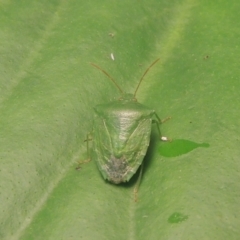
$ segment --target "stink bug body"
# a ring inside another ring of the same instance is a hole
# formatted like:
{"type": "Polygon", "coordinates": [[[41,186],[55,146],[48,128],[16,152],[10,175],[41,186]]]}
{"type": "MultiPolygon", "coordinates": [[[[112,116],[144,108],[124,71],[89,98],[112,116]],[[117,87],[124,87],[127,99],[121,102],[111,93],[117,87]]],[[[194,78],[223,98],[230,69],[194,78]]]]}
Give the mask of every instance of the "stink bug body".
{"type": "Polygon", "coordinates": [[[130,179],[135,173],[142,162],[147,150],[150,140],[151,126],[152,118],[155,113],[154,111],[137,102],[132,95],[124,94],[120,100],[114,101],[107,104],[99,105],[94,108],[96,115],[94,119],[93,138],[93,146],[96,156],[96,160],[99,168],[104,178],[116,184],[123,182],[129,181],[130,179]]]}
{"type": "MultiPolygon", "coordinates": [[[[116,184],[129,181],[136,172],[142,163],[149,145],[151,132],[151,124],[156,122],[160,137],[161,137],[159,126],[161,122],[155,111],[137,102],[136,95],[138,89],[144,77],[148,71],[159,59],[157,60],[153,62],[143,75],[136,89],[134,94],[124,93],[111,76],[101,68],[94,64],[91,64],[100,70],[109,77],[122,94],[120,98],[106,104],[97,105],[94,109],[95,113],[93,131],[93,151],[95,155],[94,158],[104,179],[116,184]]],[[[141,170],[138,181],[138,185],[142,174],[142,167],[141,170]]],[[[167,140],[167,137],[162,137],[162,140],[167,140]]]]}

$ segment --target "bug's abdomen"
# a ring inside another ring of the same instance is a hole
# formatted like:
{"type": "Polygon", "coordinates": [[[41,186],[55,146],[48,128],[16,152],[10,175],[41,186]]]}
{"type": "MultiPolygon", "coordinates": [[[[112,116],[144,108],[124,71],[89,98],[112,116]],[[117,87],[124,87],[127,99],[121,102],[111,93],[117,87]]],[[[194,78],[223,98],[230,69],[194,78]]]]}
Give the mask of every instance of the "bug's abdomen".
{"type": "Polygon", "coordinates": [[[126,173],[127,173],[129,169],[128,162],[123,157],[121,158],[117,158],[113,156],[111,156],[111,157],[107,163],[107,164],[104,165],[105,170],[108,176],[108,180],[116,184],[118,184],[124,181],[126,173]]]}

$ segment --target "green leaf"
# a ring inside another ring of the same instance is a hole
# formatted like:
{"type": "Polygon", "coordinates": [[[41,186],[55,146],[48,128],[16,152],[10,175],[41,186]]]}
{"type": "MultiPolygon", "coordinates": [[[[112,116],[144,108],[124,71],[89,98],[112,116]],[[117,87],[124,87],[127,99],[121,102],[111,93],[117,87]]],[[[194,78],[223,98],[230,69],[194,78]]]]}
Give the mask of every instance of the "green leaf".
{"type": "Polygon", "coordinates": [[[6,240],[13,239],[29,240],[46,239],[164,239],[238,239],[240,234],[239,225],[240,201],[239,123],[240,113],[239,108],[240,76],[239,59],[239,1],[233,0],[230,5],[227,1],[196,1],[192,0],[178,1],[155,0],[143,1],[112,1],[108,0],[98,1],[29,1],[5,0],[0,3],[0,74],[0,239],[6,240]],[[89,63],[95,63],[109,73],[125,91],[132,93],[146,68],[160,56],[160,61],[145,77],[137,95],[138,101],[155,110],[162,119],[171,115],[171,120],[161,126],[162,134],[173,139],[173,143],[162,143],[158,141],[154,125],[152,139],[145,161],[143,176],[138,194],[138,202],[134,203],[133,190],[137,175],[127,184],[115,185],[105,182],[93,161],[76,170],[77,162],[87,158],[85,139],[92,127],[93,113],[92,107],[99,103],[105,103],[118,96],[118,91],[105,75],[93,68],[89,63]]]}

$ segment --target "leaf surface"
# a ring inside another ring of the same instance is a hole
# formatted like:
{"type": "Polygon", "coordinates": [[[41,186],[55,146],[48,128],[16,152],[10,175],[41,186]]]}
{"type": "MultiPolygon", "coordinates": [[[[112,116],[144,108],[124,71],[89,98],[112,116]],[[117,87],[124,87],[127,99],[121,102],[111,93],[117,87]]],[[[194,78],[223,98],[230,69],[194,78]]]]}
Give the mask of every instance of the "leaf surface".
{"type": "Polygon", "coordinates": [[[13,1],[5,0],[0,3],[0,50],[1,54],[0,69],[0,214],[0,239],[6,240],[13,239],[29,240],[46,239],[164,239],[239,239],[240,168],[239,157],[239,94],[240,90],[239,75],[239,2],[235,0],[230,3],[220,0],[212,2],[188,0],[178,1],[153,0],[145,1],[109,1],[67,1],[63,0],[41,1],[13,1]],[[87,159],[85,137],[92,127],[93,113],[92,107],[99,103],[105,103],[119,96],[118,90],[103,74],[92,67],[89,62],[96,64],[108,72],[126,92],[133,93],[141,76],[150,64],[160,56],[160,62],[152,68],[146,76],[137,94],[138,101],[155,110],[162,119],[171,115],[172,119],[161,126],[162,135],[173,138],[173,143],[158,142],[156,129],[153,124],[152,140],[144,163],[144,171],[138,195],[138,203],[133,202],[133,190],[137,175],[127,184],[115,185],[104,182],[93,160],[76,171],[77,161],[87,159]]]}

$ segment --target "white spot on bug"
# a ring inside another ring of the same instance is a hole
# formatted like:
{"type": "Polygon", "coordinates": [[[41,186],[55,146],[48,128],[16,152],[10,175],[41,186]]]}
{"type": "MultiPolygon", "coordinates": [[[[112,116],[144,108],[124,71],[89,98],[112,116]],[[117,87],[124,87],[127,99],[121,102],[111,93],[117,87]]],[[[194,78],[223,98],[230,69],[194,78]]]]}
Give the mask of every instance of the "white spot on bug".
{"type": "Polygon", "coordinates": [[[115,59],[113,53],[110,54],[112,55],[110,55],[112,60],[114,61],[115,59]]]}
{"type": "Polygon", "coordinates": [[[163,141],[168,141],[168,138],[164,136],[162,136],[161,139],[163,141]]]}

